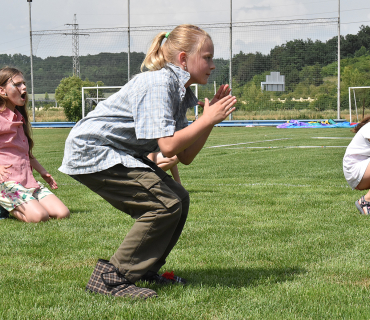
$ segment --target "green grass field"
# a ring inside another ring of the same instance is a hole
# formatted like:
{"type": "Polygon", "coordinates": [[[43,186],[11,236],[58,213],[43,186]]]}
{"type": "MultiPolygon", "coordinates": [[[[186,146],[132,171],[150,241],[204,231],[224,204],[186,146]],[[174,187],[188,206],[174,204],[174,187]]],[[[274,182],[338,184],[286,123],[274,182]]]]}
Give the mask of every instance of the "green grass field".
{"type": "Polygon", "coordinates": [[[64,142],[70,129],[35,129],[34,133],[36,157],[53,175],[60,186],[56,193],[71,210],[71,219],[35,224],[25,224],[12,219],[0,220],[0,319],[262,319],[370,319],[369,217],[359,215],[354,203],[363,193],[349,189],[342,172],[342,158],[353,133],[348,129],[282,129],[257,127],[252,128],[215,128],[204,149],[190,166],[179,166],[182,182],[191,195],[191,206],[188,220],[179,242],[171,254],[163,271],[174,271],[188,280],[188,286],[151,287],[158,292],[159,298],[143,301],[110,297],[86,293],[85,287],[98,258],[109,259],[121,242],[133,223],[132,219],[114,208],[83,186],[57,170],[62,161],[64,142]]]}

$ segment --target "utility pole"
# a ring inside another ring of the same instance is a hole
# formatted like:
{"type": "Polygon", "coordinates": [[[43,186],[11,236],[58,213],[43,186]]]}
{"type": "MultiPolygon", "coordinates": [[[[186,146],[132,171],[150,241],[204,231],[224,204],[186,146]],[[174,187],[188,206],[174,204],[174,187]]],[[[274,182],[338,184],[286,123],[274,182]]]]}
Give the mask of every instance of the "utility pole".
{"type": "Polygon", "coordinates": [[[127,82],[130,81],[130,0],[128,0],[128,78],[127,82]]]}
{"type": "Polygon", "coordinates": [[[340,71],[340,31],[340,0],[338,0],[338,72],[337,70],[338,75],[337,94],[337,119],[340,119],[340,76],[341,78],[340,71]]]}
{"type": "Polygon", "coordinates": [[[73,27],[72,32],[72,43],[73,61],[73,75],[79,77],[80,77],[80,72],[79,53],[79,26],[77,22],[76,14],[74,14],[74,19],[72,24],[65,24],[73,27]]]}
{"type": "MultiPolygon", "coordinates": [[[[230,36],[229,34],[230,42],[230,54],[229,71],[229,86],[231,90],[232,88],[232,0],[230,0],[230,36]]],[[[232,113],[230,113],[229,118],[229,120],[232,120],[232,113]]],[[[232,91],[230,91],[230,94],[232,94],[232,91]]]]}
{"type": "Polygon", "coordinates": [[[33,122],[35,122],[35,112],[34,93],[33,74],[33,57],[32,38],[32,33],[31,14],[31,4],[32,0],[27,0],[27,1],[29,4],[29,21],[30,39],[30,55],[31,73],[31,80],[32,98],[32,108],[33,122]]]}

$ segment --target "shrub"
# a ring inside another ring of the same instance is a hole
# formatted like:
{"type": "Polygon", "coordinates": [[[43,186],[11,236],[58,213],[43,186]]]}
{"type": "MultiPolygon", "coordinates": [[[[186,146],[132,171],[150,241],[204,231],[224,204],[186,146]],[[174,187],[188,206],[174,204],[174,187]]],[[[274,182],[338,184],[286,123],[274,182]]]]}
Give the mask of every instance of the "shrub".
{"type": "Polygon", "coordinates": [[[92,82],[88,80],[83,80],[76,76],[72,76],[67,78],[62,79],[59,85],[56,90],[55,94],[55,98],[59,106],[63,108],[68,121],[77,122],[82,118],[82,87],[93,86],[97,85],[101,86],[105,85],[100,81],[96,82],[92,82]]]}

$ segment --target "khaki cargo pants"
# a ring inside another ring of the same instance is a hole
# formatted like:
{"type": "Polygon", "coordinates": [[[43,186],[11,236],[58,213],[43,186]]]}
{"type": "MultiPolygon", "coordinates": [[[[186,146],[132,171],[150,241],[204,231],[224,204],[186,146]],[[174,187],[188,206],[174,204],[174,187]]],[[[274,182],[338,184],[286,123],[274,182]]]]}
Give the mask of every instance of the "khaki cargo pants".
{"type": "Polygon", "coordinates": [[[183,229],[188,214],[189,204],[189,194],[183,187],[152,162],[144,158],[146,163],[154,170],[147,168],[127,168],[120,164],[106,170],[90,174],[78,175],[72,175],[73,178],[85,185],[118,209],[128,214],[136,220],[132,228],[128,233],[120,246],[110,260],[129,281],[134,282],[138,280],[148,271],[157,272],[166,263],[166,258],[177,242],[183,229]]]}

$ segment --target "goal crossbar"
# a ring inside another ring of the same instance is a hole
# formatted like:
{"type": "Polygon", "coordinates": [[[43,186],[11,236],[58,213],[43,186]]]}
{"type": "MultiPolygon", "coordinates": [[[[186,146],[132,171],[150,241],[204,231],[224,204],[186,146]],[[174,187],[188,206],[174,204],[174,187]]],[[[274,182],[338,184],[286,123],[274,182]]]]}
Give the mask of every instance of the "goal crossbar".
{"type": "MultiPolygon", "coordinates": [[[[92,99],[97,101],[107,99],[104,97],[99,97],[99,89],[120,89],[124,86],[97,86],[93,87],[82,87],[82,118],[86,117],[85,116],[85,104],[86,100],[92,100],[92,99]],[[93,89],[97,90],[96,91],[96,98],[85,98],[85,90],[91,90],[93,89]]],[[[191,87],[194,87],[194,93],[197,98],[198,98],[198,84],[192,84],[191,87]]],[[[198,106],[197,104],[194,108],[195,117],[199,116],[198,115],[198,106]]],[[[217,91],[216,86],[216,82],[214,82],[214,89],[215,95],[217,91]]]]}
{"type": "MultiPolygon", "coordinates": [[[[104,97],[99,98],[98,90],[101,89],[120,89],[124,86],[97,86],[95,87],[82,87],[82,118],[86,117],[85,116],[85,100],[91,100],[91,98],[85,98],[85,90],[89,90],[93,89],[97,90],[96,98],[94,98],[96,101],[103,100],[106,98],[104,97]]],[[[198,86],[197,84],[193,84],[190,86],[194,87],[194,92],[196,97],[198,97],[198,86]]],[[[195,106],[195,111],[196,117],[198,114],[198,106],[195,106]]]]}

